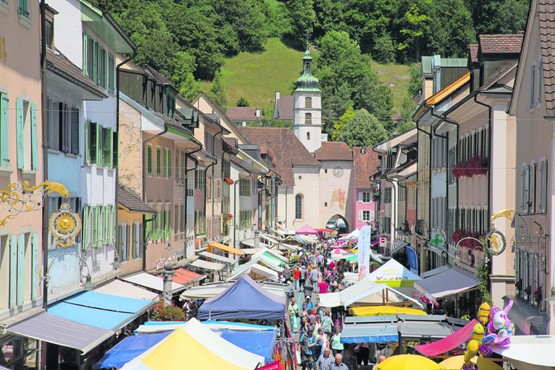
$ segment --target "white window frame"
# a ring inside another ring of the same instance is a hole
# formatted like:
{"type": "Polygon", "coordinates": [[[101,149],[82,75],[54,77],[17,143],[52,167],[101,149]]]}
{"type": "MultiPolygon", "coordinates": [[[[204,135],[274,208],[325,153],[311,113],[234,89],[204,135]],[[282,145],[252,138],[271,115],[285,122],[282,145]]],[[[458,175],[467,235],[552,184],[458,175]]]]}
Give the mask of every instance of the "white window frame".
{"type": "Polygon", "coordinates": [[[535,160],[530,162],[529,173],[529,201],[528,214],[535,214],[536,212],[536,194],[537,178],[536,176],[537,168],[535,160]]]}
{"type": "Polygon", "coordinates": [[[548,162],[546,158],[542,158],[540,161],[540,192],[539,209],[538,207],[540,213],[547,213],[548,185],[548,162]]]}

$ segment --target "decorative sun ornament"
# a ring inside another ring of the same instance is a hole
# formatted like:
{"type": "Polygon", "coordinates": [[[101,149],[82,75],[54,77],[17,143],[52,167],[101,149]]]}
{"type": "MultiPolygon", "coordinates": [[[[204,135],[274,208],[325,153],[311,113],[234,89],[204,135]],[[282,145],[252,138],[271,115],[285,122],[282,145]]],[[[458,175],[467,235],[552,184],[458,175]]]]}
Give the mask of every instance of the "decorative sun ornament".
{"type": "Polygon", "coordinates": [[[49,222],[49,230],[56,239],[58,245],[63,248],[67,248],[73,246],[75,243],[75,238],[81,230],[82,223],[78,214],[71,211],[69,202],[63,201],[59,210],[51,215],[49,222]]]}

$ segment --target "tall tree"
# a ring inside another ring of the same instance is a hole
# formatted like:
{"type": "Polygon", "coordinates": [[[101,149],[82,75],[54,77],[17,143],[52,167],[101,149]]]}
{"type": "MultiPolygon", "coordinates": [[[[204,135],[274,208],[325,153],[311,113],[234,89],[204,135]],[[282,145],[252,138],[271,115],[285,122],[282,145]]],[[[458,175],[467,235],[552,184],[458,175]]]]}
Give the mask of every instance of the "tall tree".
{"type": "Polygon", "coordinates": [[[213,78],[213,83],[210,89],[210,94],[218,104],[222,107],[226,107],[227,102],[225,94],[225,90],[222,81],[221,77],[221,73],[219,70],[215,75],[214,80],[213,78]]]}
{"type": "Polygon", "coordinates": [[[286,36],[294,43],[292,44],[301,50],[306,47],[306,35],[312,35],[316,19],[316,15],[314,9],[314,0],[286,0],[285,2],[289,11],[291,26],[291,34],[286,36]]]}
{"type": "Polygon", "coordinates": [[[386,130],[377,118],[364,109],[360,109],[355,112],[353,117],[345,124],[340,135],[349,147],[359,146],[366,147],[372,147],[388,138],[388,134],[386,130]]]}
{"type": "Polygon", "coordinates": [[[434,52],[446,57],[461,57],[466,56],[468,45],[476,40],[473,24],[472,16],[464,1],[465,0],[434,0],[432,3],[432,14],[430,24],[431,29],[435,31],[429,34],[429,45],[434,52]]]}

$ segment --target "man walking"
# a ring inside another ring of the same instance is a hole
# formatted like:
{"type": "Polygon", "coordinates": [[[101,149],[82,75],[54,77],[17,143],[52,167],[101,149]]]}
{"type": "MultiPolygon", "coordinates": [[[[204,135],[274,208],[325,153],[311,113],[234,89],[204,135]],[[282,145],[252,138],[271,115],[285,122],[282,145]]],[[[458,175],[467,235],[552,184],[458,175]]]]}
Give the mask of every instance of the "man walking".
{"type": "Polygon", "coordinates": [[[318,291],[319,272],[317,268],[313,268],[310,273],[310,279],[312,283],[313,287],[313,291],[319,292],[318,291]]]}
{"type": "Polygon", "coordinates": [[[304,288],[305,283],[307,276],[307,271],[303,265],[301,265],[299,271],[300,272],[299,277],[299,291],[304,288]]]}
{"type": "Polygon", "coordinates": [[[331,366],[334,362],[334,357],[329,353],[331,352],[329,348],[326,348],[323,353],[318,359],[316,363],[316,370],[330,370],[331,366]]]}
{"type": "Polygon", "coordinates": [[[342,362],[342,356],[341,354],[337,354],[335,357],[335,361],[331,364],[329,370],[349,370],[347,366],[347,365],[342,362]]]}

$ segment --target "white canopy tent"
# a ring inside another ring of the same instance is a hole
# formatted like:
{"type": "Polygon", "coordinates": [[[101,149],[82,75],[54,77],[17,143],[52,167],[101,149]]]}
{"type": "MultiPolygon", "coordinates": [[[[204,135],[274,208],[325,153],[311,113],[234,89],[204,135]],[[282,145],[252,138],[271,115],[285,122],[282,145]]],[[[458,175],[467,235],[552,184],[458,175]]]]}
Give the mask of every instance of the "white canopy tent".
{"type": "Polygon", "coordinates": [[[358,239],[360,232],[360,230],[359,229],[355,229],[350,233],[339,238],[341,240],[347,240],[358,239]]]}
{"type": "Polygon", "coordinates": [[[507,348],[492,347],[492,351],[507,359],[520,370],[546,370],[555,368],[555,336],[546,335],[528,336],[511,336],[511,345],[507,348]]]}
{"type": "MultiPolygon", "coordinates": [[[[219,294],[233,284],[233,282],[222,282],[218,283],[208,284],[200,286],[192,287],[184,291],[180,296],[180,300],[184,301],[188,299],[206,299],[211,298],[219,294]]],[[[261,283],[260,286],[264,289],[270,293],[274,294],[281,297],[285,297],[285,286],[279,284],[265,283],[261,283]]]]}
{"type": "Polygon", "coordinates": [[[461,293],[472,290],[478,285],[478,281],[467,273],[455,267],[449,269],[414,283],[414,289],[422,294],[432,302],[437,302],[436,300],[447,296],[461,293]]]}
{"type": "Polygon", "coordinates": [[[261,265],[256,261],[251,261],[247,263],[240,266],[233,271],[228,279],[229,280],[234,280],[240,277],[245,274],[249,274],[254,280],[265,279],[269,279],[275,281],[279,280],[279,276],[277,272],[267,267],[261,265]]]}
{"type": "Polygon", "coordinates": [[[354,303],[359,304],[382,305],[386,303],[401,304],[405,301],[411,305],[415,305],[423,309],[422,304],[416,300],[384,284],[377,284],[366,278],[340,292],[321,294],[319,295],[320,305],[326,307],[335,307],[342,306],[346,308],[354,303]]]}

